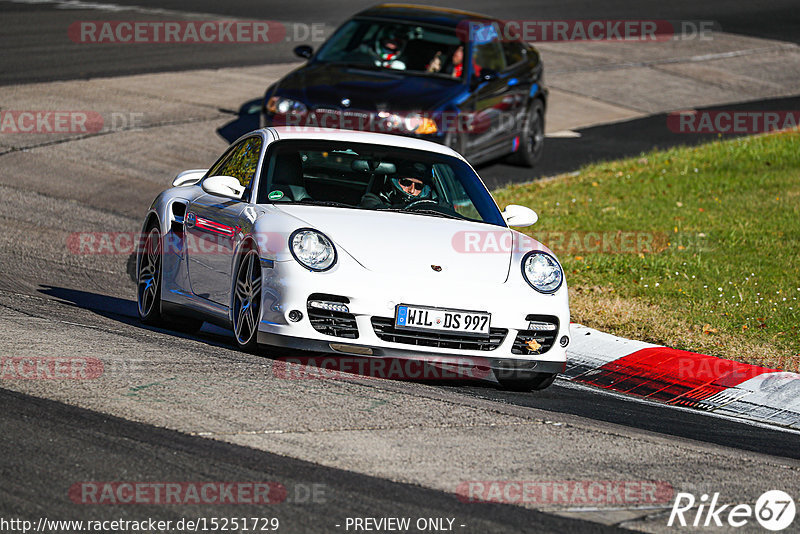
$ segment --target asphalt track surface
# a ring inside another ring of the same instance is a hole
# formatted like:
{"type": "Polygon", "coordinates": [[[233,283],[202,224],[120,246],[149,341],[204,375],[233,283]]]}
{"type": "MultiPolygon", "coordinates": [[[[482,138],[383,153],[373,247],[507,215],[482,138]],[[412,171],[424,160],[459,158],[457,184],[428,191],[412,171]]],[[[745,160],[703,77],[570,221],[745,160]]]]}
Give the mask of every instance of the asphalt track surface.
{"type": "MultiPolygon", "coordinates": [[[[611,530],[596,521],[651,531],[663,530],[665,515],[589,514],[589,523],[578,512],[566,517],[514,505],[465,505],[455,498],[453,481],[489,473],[496,479],[579,480],[647,477],[726,493],[728,501],[751,500],[767,489],[797,490],[800,450],[798,434],[640,401],[559,382],[544,392],[514,395],[485,384],[428,384],[353,379],[352,383],[284,385],[242,378],[269,375],[270,357],[237,352],[228,333],[208,329],[195,336],[145,327],[136,320],[134,290],[121,257],[75,258],[64,255],[63,241],[50,238],[60,228],[101,228],[128,225],[146,202],[131,192],[131,207],[98,200],[88,207],[68,197],[44,193],[6,174],[2,187],[3,209],[0,216],[11,238],[0,245],[0,316],[4,354],[92,355],[105,357],[109,382],[103,385],[0,383],[0,474],[0,517],[82,519],[277,516],[287,532],[343,532],[337,525],[346,517],[455,517],[461,532],[578,532],[611,530]],[[67,489],[78,481],[276,480],[291,490],[313,483],[326,487],[324,502],[285,502],[267,510],[248,506],[94,506],[73,504],[67,489]],[[284,442],[228,432],[262,424],[288,435],[284,442]],[[197,434],[205,419],[222,429],[210,439],[197,434]],[[145,369],[126,368],[126,358],[139,358],[145,369]],[[387,402],[394,407],[381,417],[370,418],[387,402]],[[351,428],[345,441],[338,425],[351,428]],[[528,430],[524,435],[512,431],[516,424],[528,430]]],[[[104,50],[63,43],[63,22],[87,17],[87,11],[66,10],[61,5],[0,2],[0,12],[9,31],[2,35],[1,84],[291,60],[290,47],[269,49],[256,59],[247,48],[215,48],[190,56],[174,46],[104,50]]],[[[794,41],[800,33],[795,3],[697,2],[592,3],[585,2],[499,3],[493,15],[523,18],[651,18],[716,20],[726,31],[794,41]]],[[[644,149],[703,139],[668,138],[663,116],[580,130],[581,139],[548,139],[553,156],[546,173],[561,171],[559,155],[581,143],[585,161],[635,154],[644,149]]],[[[192,13],[304,22],[315,12],[316,21],[334,26],[366,3],[293,3],[278,10],[269,2],[192,2],[192,13]]],[[[767,109],[798,109],[797,98],[750,103],[767,109]]],[[[495,164],[484,170],[499,184],[514,168],[495,164]]],[[[116,2],[183,11],[184,3],[116,2]]],[[[88,12],[99,20],[114,16],[114,11],[88,12]]],[[[459,7],[482,10],[478,3],[465,2],[459,7]]]]}
{"type": "MultiPolygon", "coordinates": [[[[67,36],[67,27],[74,22],[84,20],[211,20],[222,17],[256,20],[276,20],[284,23],[323,24],[329,33],[353,13],[380,2],[299,0],[291,2],[240,0],[225,2],[206,0],[196,2],[147,0],[97,1],[70,5],[70,0],[48,0],[42,3],[4,0],[0,2],[0,15],[4,28],[0,38],[0,84],[55,80],[212,67],[229,67],[296,60],[291,51],[297,43],[292,42],[258,45],[204,45],[202,52],[187,54],[184,46],[161,44],[119,46],[73,43],[67,36]]],[[[456,3],[458,8],[491,14],[500,18],[529,20],[586,19],[651,19],[677,21],[714,21],[716,29],[732,33],[800,43],[800,12],[794,0],[755,2],[741,0],[712,0],[701,2],[686,0],[667,2],[657,0],[597,2],[582,0],[552,2],[534,1],[509,1],[492,3],[491,8],[483,1],[468,0],[456,3]]],[[[453,7],[451,2],[421,2],[417,3],[453,7]]]]}
{"type": "Polygon", "coordinates": [[[118,478],[121,465],[139,481],[199,480],[232,481],[278,481],[286,488],[285,501],[267,505],[187,506],[179,509],[173,504],[147,505],[147,518],[177,522],[182,518],[217,517],[277,518],[286,532],[336,532],[349,516],[362,514],[372,517],[455,517],[466,526],[456,529],[471,532],[521,532],[533,528],[541,532],[614,532],[618,529],[502,504],[488,503],[477,506],[461,502],[454,495],[317,465],[225,443],[208,440],[96,413],[60,403],[0,390],[0,426],[4,431],[0,440],[6,453],[0,457],[0,470],[4,475],[1,511],[36,523],[44,513],[49,520],[113,520],[129,516],[125,505],[84,506],[82,511],[67,497],[70,487],[78,481],[103,481],[118,478]],[[46,484],[32,485],[30,480],[39,480],[47,472],[46,484]]]}

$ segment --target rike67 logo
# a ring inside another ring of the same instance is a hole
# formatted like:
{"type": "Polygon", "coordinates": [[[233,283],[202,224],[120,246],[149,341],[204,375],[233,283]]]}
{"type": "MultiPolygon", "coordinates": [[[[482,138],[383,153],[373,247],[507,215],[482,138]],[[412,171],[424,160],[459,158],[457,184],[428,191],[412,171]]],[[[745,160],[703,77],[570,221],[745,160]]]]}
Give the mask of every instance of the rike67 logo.
{"type": "Polygon", "coordinates": [[[736,528],[742,527],[754,519],[764,528],[771,531],[782,531],[792,524],[796,513],[795,503],[791,496],[782,490],[771,490],[762,494],[756,501],[754,506],[747,504],[720,504],[719,499],[720,493],[714,493],[710,500],[707,494],[702,494],[698,502],[692,493],[678,493],[672,508],[667,525],[685,527],[721,527],[725,525],[736,528]]]}

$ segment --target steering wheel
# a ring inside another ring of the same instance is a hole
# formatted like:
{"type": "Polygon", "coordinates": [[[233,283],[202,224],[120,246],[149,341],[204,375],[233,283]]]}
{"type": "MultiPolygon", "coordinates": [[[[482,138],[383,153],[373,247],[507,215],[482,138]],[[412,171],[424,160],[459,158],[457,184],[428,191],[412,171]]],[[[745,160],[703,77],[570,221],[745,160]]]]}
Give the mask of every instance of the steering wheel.
{"type": "Polygon", "coordinates": [[[407,210],[415,206],[422,205],[420,204],[430,203],[438,206],[438,202],[434,200],[430,199],[421,199],[412,202],[407,205],[406,205],[404,209],[407,210]]]}

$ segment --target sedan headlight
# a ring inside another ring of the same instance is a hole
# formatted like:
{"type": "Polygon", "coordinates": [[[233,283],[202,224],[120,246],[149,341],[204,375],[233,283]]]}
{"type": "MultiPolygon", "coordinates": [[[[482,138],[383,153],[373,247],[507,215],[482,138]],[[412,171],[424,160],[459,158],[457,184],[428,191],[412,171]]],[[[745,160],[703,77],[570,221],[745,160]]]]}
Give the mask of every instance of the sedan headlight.
{"type": "Polygon", "coordinates": [[[299,229],[292,233],[289,239],[289,247],[295,260],[306,268],[313,271],[325,271],[331,268],[335,264],[337,257],[336,249],[330,239],[323,234],[313,229],[299,229]]]}
{"type": "Polygon", "coordinates": [[[524,256],[521,264],[523,277],[534,289],[542,293],[553,293],[558,290],[563,281],[563,272],[557,260],[549,254],[541,251],[531,251],[524,256]]]}
{"type": "Polygon", "coordinates": [[[305,113],[307,109],[306,105],[299,101],[288,98],[277,96],[273,96],[268,100],[266,108],[268,112],[275,114],[294,114],[305,113]]]}
{"type": "Polygon", "coordinates": [[[379,119],[383,121],[382,126],[391,132],[393,130],[403,130],[404,133],[433,134],[438,131],[438,127],[435,121],[430,117],[414,112],[404,115],[382,111],[377,114],[379,119]]]}

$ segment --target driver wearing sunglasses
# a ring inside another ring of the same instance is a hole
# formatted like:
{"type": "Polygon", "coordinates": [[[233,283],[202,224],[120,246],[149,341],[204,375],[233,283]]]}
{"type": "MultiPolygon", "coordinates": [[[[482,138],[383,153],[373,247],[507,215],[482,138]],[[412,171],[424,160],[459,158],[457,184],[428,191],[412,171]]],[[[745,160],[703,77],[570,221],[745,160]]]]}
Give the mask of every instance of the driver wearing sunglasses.
{"type": "Polygon", "coordinates": [[[430,171],[424,163],[407,163],[398,166],[397,176],[387,180],[383,191],[377,194],[373,193],[365,194],[359,206],[371,209],[392,208],[401,209],[415,202],[422,200],[430,199],[432,192],[429,177],[430,171]]]}
{"type": "Polygon", "coordinates": [[[425,186],[424,182],[418,178],[412,178],[399,178],[398,183],[399,187],[408,195],[416,197],[421,194],[425,186]]]}

